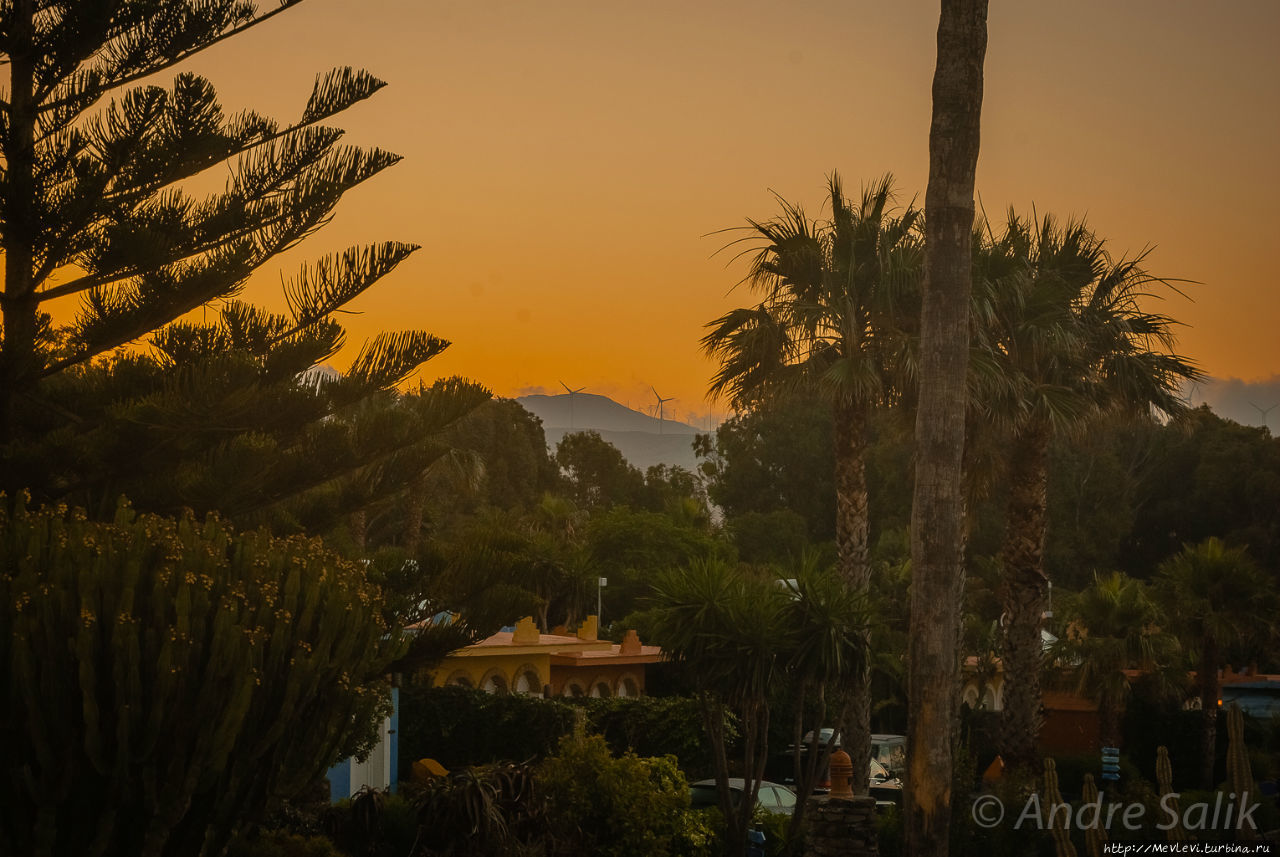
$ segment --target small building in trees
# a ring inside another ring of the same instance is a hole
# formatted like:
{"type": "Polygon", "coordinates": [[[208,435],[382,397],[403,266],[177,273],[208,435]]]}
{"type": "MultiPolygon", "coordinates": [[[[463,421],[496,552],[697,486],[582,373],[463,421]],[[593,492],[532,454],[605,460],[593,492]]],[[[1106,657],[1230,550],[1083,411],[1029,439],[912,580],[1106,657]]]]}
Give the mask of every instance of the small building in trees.
{"type": "Polygon", "coordinates": [[[534,696],[594,697],[635,696],[643,694],[645,686],[645,665],[661,660],[661,648],[642,644],[635,630],[627,631],[621,644],[599,639],[597,617],[589,616],[572,636],[559,627],[552,633],[541,633],[531,617],[524,618],[512,629],[500,631],[485,639],[456,651],[442,661],[431,673],[434,686],[464,686],[499,694],[513,693],[534,696]]]}

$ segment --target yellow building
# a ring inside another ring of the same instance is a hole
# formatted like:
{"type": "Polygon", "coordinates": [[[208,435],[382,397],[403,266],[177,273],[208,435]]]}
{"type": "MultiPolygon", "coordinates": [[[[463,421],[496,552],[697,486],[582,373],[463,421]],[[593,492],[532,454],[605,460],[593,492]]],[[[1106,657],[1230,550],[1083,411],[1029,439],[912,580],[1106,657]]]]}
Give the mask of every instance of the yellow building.
{"type": "Polygon", "coordinates": [[[635,631],[628,631],[620,644],[598,639],[597,618],[590,615],[575,634],[541,634],[530,616],[522,619],[512,631],[501,631],[486,639],[452,653],[432,673],[433,686],[455,685],[476,688],[497,694],[514,693],[536,696],[638,696],[644,692],[645,665],[661,659],[660,647],[642,645],[635,631]]]}

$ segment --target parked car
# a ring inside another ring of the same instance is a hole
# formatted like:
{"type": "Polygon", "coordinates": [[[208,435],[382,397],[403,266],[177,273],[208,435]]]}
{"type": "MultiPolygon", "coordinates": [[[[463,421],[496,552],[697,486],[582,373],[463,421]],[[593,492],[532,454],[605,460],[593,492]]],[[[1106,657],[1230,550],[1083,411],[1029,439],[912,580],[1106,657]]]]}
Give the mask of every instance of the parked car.
{"type": "Polygon", "coordinates": [[[898,734],[873,734],[871,738],[872,758],[877,761],[886,768],[892,777],[900,778],[905,774],[906,766],[906,737],[898,734]]]}
{"type": "MultiPolygon", "coordinates": [[[[905,768],[905,736],[878,734],[872,736],[872,756],[869,760],[869,793],[876,798],[878,808],[883,808],[891,804],[901,806],[902,784],[899,772],[905,768]],[[897,766],[896,770],[882,759],[897,766]]],[[[766,774],[791,786],[795,786],[793,752],[793,747],[789,747],[785,754],[776,754],[769,759],[766,769],[766,774]]],[[[830,786],[829,771],[824,771],[814,793],[827,793],[830,786]]],[[[835,730],[830,727],[818,730],[819,746],[823,746],[830,741],[835,730]]],[[[814,743],[814,734],[812,730],[803,737],[802,754],[814,743]]],[[[839,747],[841,743],[837,737],[835,746],[839,747]]]]}
{"type": "Polygon", "coordinates": [[[876,799],[877,808],[884,808],[890,805],[902,806],[902,781],[873,757],[870,762],[869,794],[876,799]]]}
{"type": "MultiPolygon", "coordinates": [[[[792,815],[797,801],[795,792],[786,785],[768,781],[760,781],[757,797],[757,806],[769,812],[787,816],[792,815]]],[[[690,787],[691,806],[695,809],[720,806],[716,779],[707,779],[694,782],[690,787]]],[[[730,778],[728,782],[733,805],[737,807],[740,803],[745,790],[745,780],[741,778],[730,778]]]]}
{"type": "MultiPolygon", "coordinates": [[[[900,778],[905,771],[905,757],[906,737],[899,734],[876,733],[871,735],[871,758],[877,761],[887,769],[892,776],[900,778]]],[[[835,730],[830,727],[818,730],[818,740],[823,747],[830,740],[835,730]]],[[[805,745],[814,741],[814,734],[811,730],[802,738],[805,745]]],[[[835,746],[840,748],[842,741],[837,737],[835,746]]]]}

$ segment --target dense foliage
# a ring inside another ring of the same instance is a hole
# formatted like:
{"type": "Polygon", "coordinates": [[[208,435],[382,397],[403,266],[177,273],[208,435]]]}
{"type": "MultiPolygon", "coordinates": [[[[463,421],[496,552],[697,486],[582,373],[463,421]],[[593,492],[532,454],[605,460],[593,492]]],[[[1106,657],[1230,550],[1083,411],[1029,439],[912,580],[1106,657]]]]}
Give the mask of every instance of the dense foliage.
{"type": "Polygon", "coordinates": [[[61,508],[30,511],[19,505],[11,515],[0,510],[0,663],[0,737],[6,749],[0,781],[0,851],[53,855],[136,854],[150,856],[219,854],[229,837],[271,797],[295,792],[319,779],[336,760],[369,749],[388,700],[380,678],[401,645],[383,619],[380,590],[368,583],[361,567],[344,561],[313,540],[271,538],[263,532],[236,534],[215,518],[174,520],[136,513],[122,505],[112,522],[89,522],[82,513],[61,508]]]}
{"type": "Polygon", "coordinates": [[[691,779],[707,775],[711,770],[710,750],[703,735],[701,713],[696,701],[683,697],[642,697],[599,699],[545,699],[516,695],[492,695],[481,691],[458,687],[433,688],[414,683],[401,689],[400,745],[400,770],[409,771],[414,760],[432,757],[449,769],[508,760],[520,761],[547,757],[572,730],[576,712],[582,711],[588,731],[602,736],[615,753],[633,752],[642,756],[672,756],[691,779]]]}
{"type": "Polygon", "coordinates": [[[393,153],[344,145],[331,120],[386,85],[365,71],[340,67],[320,76],[296,117],[283,123],[249,110],[228,115],[211,82],[189,71],[159,82],[158,77],[209,45],[235,36],[301,2],[288,0],[265,12],[246,0],[115,0],[101,3],[7,3],[0,12],[0,57],[11,73],[0,103],[0,252],[5,258],[0,300],[0,490],[78,504],[97,517],[109,517],[121,493],[149,511],[209,510],[320,531],[305,514],[286,507],[290,498],[319,489],[350,512],[362,509],[388,488],[384,475],[419,472],[440,455],[430,436],[488,396],[473,385],[450,384],[397,400],[391,408],[377,401],[450,343],[419,330],[380,334],[360,348],[343,377],[308,370],[337,353],[346,337],[335,316],[418,248],[393,240],[334,252],[281,277],[288,311],[274,314],[237,299],[252,274],[326,224],[344,194],[398,162],[393,153]],[[55,301],[77,309],[52,314],[55,301]]]}
{"type": "Polygon", "coordinates": [[[589,854],[605,857],[666,857],[709,852],[713,837],[691,812],[688,784],[671,757],[643,758],[630,753],[614,756],[601,737],[568,736],[562,742],[557,753],[538,767],[536,782],[548,804],[547,831],[553,843],[550,853],[556,857],[589,854]]]}

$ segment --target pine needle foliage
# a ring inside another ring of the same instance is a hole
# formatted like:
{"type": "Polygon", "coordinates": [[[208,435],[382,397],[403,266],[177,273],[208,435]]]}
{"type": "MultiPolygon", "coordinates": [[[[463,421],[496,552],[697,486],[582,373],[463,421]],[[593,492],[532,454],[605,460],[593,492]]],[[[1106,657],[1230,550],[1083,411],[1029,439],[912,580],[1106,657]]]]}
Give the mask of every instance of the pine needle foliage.
{"type": "MultiPolygon", "coordinates": [[[[5,489],[29,489],[38,500],[68,500],[108,516],[120,491],[130,489],[141,505],[159,510],[258,507],[289,491],[349,472],[359,453],[381,457],[388,449],[362,449],[349,422],[346,443],[339,426],[322,427],[322,420],[352,414],[360,401],[391,389],[449,344],[418,329],[380,335],[360,349],[350,373],[337,384],[299,383],[300,374],[334,355],[346,342],[335,315],[416,250],[416,245],[392,241],[348,248],[304,265],[283,283],[287,312],[269,313],[236,299],[255,270],[327,224],[343,194],[399,162],[394,153],[345,145],[333,119],[386,85],[363,69],[339,68],[320,75],[296,118],[280,121],[249,110],[227,113],[210,80],[180,68],[185,59],[285,12],[302,0],[260,4],[243,0],[14,0],[0,4],[0,61],[9,74],[0,85],[0,249],[4,257],[0,359],[0,461],[5,489]],[[266,483],[261,463],[268,454],[310,459],[312,474],[266,483]],[[60,300],[57,324],[50,310],[60,300]]],[[[452,392],[446,411],[478,400],[474,390],[455,385],[432,396],[438,405],[452,392]]]]}

